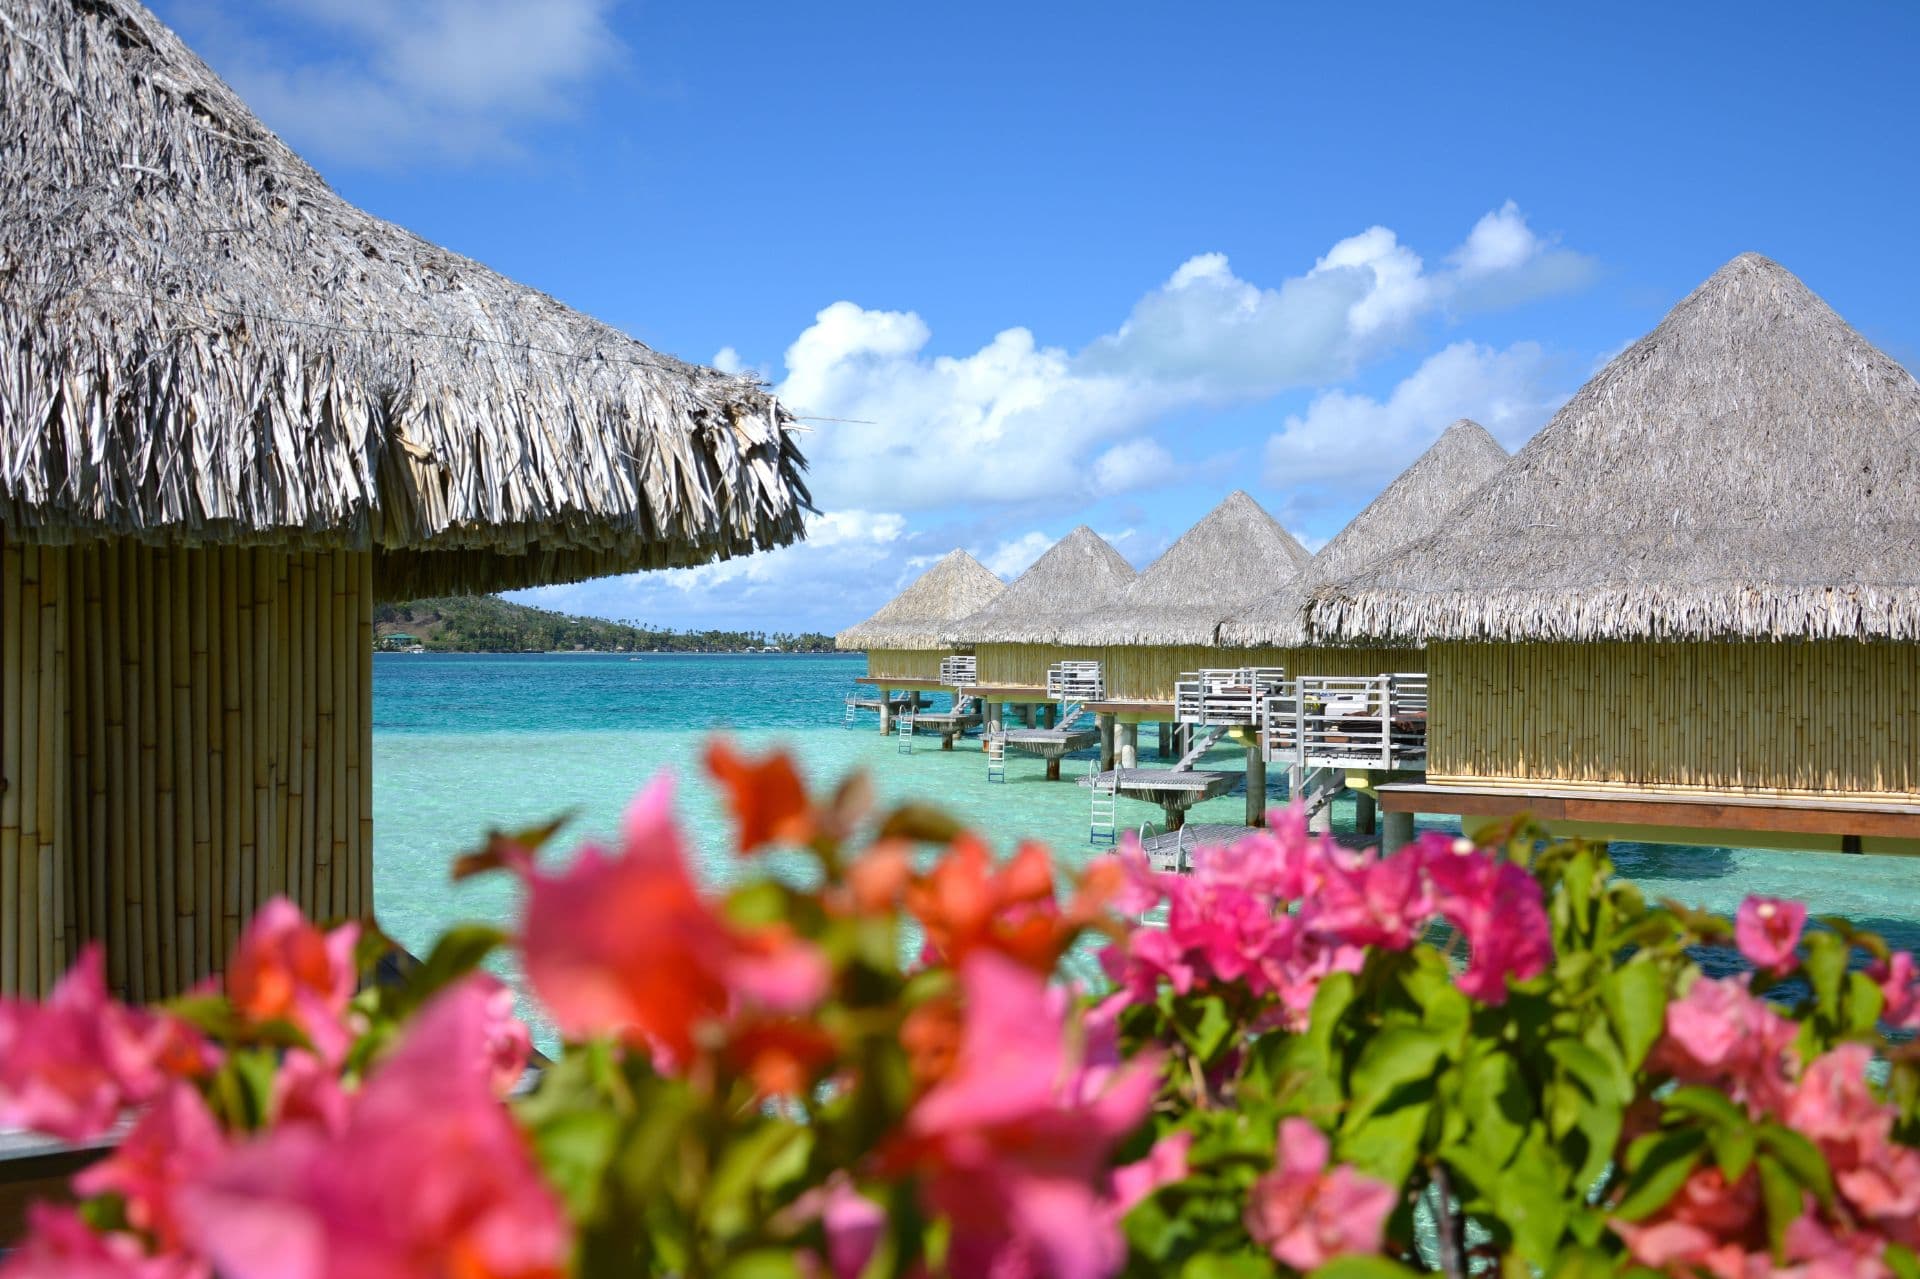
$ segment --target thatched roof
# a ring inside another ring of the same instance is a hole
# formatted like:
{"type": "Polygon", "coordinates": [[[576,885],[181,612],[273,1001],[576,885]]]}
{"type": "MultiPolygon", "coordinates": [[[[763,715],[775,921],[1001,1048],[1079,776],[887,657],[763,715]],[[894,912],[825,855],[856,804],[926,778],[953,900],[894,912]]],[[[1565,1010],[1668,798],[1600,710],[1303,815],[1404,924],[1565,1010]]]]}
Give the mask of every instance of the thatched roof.
{"type": "Polygon", "coordinates": [[[1727,264],[1589,382],[1472,502],[1470,511],[1383,564],[1320,589],[1309,607],[1309,625],[1340,638],[1545,640],[1850,638],[1920,640],[1920,386],[1909,372],[1862,338],[1790,273],[1762,256],[1744,255],[1727,264]]]}
{"type": "Polygon", "coordinates": [[[1311,560],[1310,554],[1247,493],[1234,491],[1138,576],[1119,603],[1082,614],[1063,628],[1061,642],[1076,645],[1206,646],[1214,643],[1219,619],[1270,591],[1276,582],[1290,578],[1311,560]]]}
{"type": "Polygon", "coordinates": [[[1304,570],[1250,606],[1229,616],[1220,627],[1220,642],[1228,645],[1285,647],[1308,643],[1304,608],[1316,587],[1387,557],[1440,525],[1471,493],[1508,463],[1509,455],[1484,427],[1469,419],[1460,419],[1323,547],[1304,570]]]}
{"type": "Polygon", "coordinates": [[[907,588],[868,619],[835,635],[837,649],[931,650],[942,647],[939,630],[985,607],[1007,589],[1004,582],[965,551],[957,548],[941,558],[907,588]]]}
{"type": "Polygon", "coordinates": [[[133,0],[5,0],[0,23],[0,516],[10,535],[52,542],[121,534],[182,543],[257,542],[309,547],[373,546],[383,594],[497,588],[740,555],[800,538],[806,498],[791,417],[755,382],[684,364],[347,203],[252,115],[236,95],[160,21],[133,0]]]}
{"type": "Polygon", "coordinates": [[[1119,602],[1137,575],[1123,557],[1089,528],[1082,524],[1054,545],[992,603],[941,630],[942,643],[1011,643],[1040,644],[1061,643],[1064,632],[1078,614],[1119,602]]]}

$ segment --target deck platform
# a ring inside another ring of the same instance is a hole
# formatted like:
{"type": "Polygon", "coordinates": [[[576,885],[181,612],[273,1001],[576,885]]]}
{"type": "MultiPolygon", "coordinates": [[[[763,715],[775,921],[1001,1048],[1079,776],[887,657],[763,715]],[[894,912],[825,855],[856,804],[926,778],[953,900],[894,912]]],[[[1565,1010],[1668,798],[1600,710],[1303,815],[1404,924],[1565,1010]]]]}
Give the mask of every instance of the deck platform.
{"type": "Polygon", "coordinates": [[[1052,759],[1097,745],[1099,740],[1098,726],[1089,724],[1070,728],[1018,728],[1005,730],[1001,734],[1009,748],[1052,759]]]}
{"type": "Polygon", "coordinates": [[[1043,703],[1053,701],[1045,686],[1000,684],[976,684],[963,686],[959,691],[964,695],[973,695],[987,701],[1018,703],[1043,703]]]}
{"type": "Polygon", "coordinates": [[[1174,717],[1174,703],[1168,700],[1124,699],[1108,699],[1087,703],[1087,708],[1090,713],[1112,715],[1119,719],[1146,722],[1171,722],[1174,717]]]}
{"type": "Polygon", "coordinates": [[[1192,855],[1196,848],[1229,846],[1248,836],[1266,833],[1261,829],[1239,825],[1211,823],[1195,823],[1181,828],[1144,837],[1140,842],[1152,868],[1160,873],[1181,873],[1192,869],[1192,855]]]}
{"type": "Polygon", "coordinates": [[[1920,802],[1848,800],[1828,798],[1565,788],[1404,782],[1378,786],[1376,793],[1385,812],[1459,815],[1464,819],[1502,819],[1528,813],[1559,833],[1605,838],[1608,833],[1642,842],[1704,844],[1763,842],[1774,846],[1823,849],[1835,851],[1920,854],[1920,802]]]}
{"type": "Polygon", "coordinates": [[[952,687],[935,680],[920,678],[873,676],[859,676],[854,679],[855,683],[863,686],[893,690],[924,692],[950,692],[952,687]]]}

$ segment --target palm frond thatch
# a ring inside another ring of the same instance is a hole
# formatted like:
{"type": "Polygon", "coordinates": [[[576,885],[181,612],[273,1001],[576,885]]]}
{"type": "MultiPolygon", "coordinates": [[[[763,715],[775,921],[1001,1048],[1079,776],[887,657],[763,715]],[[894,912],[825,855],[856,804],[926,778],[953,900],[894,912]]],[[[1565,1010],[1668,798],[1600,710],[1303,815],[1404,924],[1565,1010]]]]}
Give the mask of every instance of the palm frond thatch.
{"type": "Polygon", "coordinates": [[[1124,558],[1088,527],[1082,524],[1056,543],[989,605],[941,629],[942,643],[978,644],[983,643],[1044,644],[1060,643],[1066,628],[1079,613],[1119,602],[1137,575],[1124,558]]]}
{"type": "Polygon", "coordinates": [[[986,607],[1006,589],[1006,583],[962,549],[950,551],[868,619],[835,635],[836,648],[847,650],[882,649],[901,651],[921,651],[941,648],[940,629],[986,607]]]}
{"type": "Polygon", "coordinates": [[[374,548],[382,594],[492,589],[745,554],[801,538],[807,499],[792,418],[754,381],[687,365],[347,203],[275,136],[175,34],[134,0],[7,0],[0,7],[0,82],[7,128],[0,135],[0,517],[10,534],[48,543],[125,535],[184,544],[245,543],[374,548]]]}
{"type": "Polygon", "coordinates": [[[1118,604],[1085,612],[1064,625],[1060,642],[1071,645],[1202,646],[1214,644],[1219,618],[1254,601],[1300,571],[1313,557],[1246,492],[1234,491],[1139,575],[1118,604]]]}
{"type": "Polygon", "coordinates": [[[1455,639],[1529,640],[1920,639],[1920,386],[1908,371],[1865,340],[1787,270],[1749,253],[1724,266],[1590,381],[1472,502],[1470,511],[1383,563],[1318,589],[1308,608],[1315,634],[1358,640],[1455,639]]]}
{"type": "Polygon", "coordinates": [[[1226,618],[1220,628],[1220,642],[1227,645],[1293,647],[1309,643],[1304,609],[1314,590],[1326,582],[1354,572],[1388,556],[1439,526],[1470,494],[1508,463],[1509,455],[1482,425],[1465,418],[1456,421],[1418,458],[1315,555],[1309,566],[1245,609],[1226,618]]]}

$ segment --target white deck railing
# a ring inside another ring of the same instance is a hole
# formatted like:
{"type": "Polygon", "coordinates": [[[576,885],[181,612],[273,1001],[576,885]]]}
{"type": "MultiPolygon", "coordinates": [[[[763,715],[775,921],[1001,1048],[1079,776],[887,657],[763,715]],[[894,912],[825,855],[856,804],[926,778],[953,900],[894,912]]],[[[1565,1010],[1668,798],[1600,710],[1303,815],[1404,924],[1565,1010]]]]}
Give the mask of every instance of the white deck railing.
{"type": "Polygon", "coordinates": [[[1099,661],[1061,661],[1053,664],[1048,668],[1046,686],[1048,698],[1058,702],[1091,702],[1104,700],[1105,689],[1102,665],[1099,661]]]}
{"type": "Polygon", "coordinates": [[[1391,673],[1374,676],[1304,676],[1264,700],[1262,738],[1266,760],[1271,764],[1300,765],[1306,768],[1367,768],[1397,771],[1425,768],[1429,677],[1423,673],[1391,673]]]}
{"type": "Polygon", "coordinates": [[[1284,691],[1286,684],[1284,668],[1276,667],[1204,669],[1184,674],[1175,684],[1175,718],[1178,723],[1202,725],[1258,725],[1261,721],[1264,702],[1271,695],[1284,691]]]}
{"type": "Polygon", "coordinates": [[[977,668],[977,657],[972,655],[952,655],[942,658],[939,667],[939,681],[944,685],[956,687],[975,685],[978,681],[977,668]]]}

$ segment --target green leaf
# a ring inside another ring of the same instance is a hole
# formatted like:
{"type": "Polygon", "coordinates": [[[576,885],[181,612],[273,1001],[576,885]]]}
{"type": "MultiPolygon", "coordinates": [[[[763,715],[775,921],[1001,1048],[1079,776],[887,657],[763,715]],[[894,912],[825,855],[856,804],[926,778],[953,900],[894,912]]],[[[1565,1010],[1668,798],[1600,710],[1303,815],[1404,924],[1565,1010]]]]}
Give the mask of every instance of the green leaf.
{"type": "MultiPolygon", "coordinates": [[[[1397,1262],[1383,1256],[1354,1254],[1335,1258],[1310,1272],[1310,1279],[1409,1279],[1415,1273],[1397,1262]]],[[[1263,1273],[1271,1274],[1270,1265],[1263,1273]]]]}
{"type": "Polygon", "coordinates": [[[1920,1258],[1911,1250],[1897,1243],[1888,1245],[1884,1256],[1884,1260],[1897,1279],[1920,1279],[1920,1258]]]}
{"type": "Polygon", "coordinates": [[[1533,1106],[1513,1057],[1496,1049],[1475,1057],[1462,1070],[1459,1110],[1468,1124],[1464,1144],[1473,1151],[1478,1164],[1498,1169],[1505,1166],[1520,1144],[1533,1117],[1533,1106]]]}
{"type": "Polygon", "coordinates": [[[1804,1188],[1812,1193],[1824,1208],[1831,1204],[1834,1191],[1831,1170],[1825,1158],[1811,1141],[1799,1133],[1769,1121],[1759,1127],[1759,1142],[1804,1188]]]}
{"type": "Polygon", "coordinates": [[[1210,1061],[1235,1027],[1220,996],[1210,996],[1196,1000],[1184,1000],[1186,1015],[1175,1022],[1175,1029],[1194,1055],[1203,1062],[1210,1061]]]}
{"type": "Polygon", "coordinates": [[[1751,1127],[1744,1125],[1739,1127],[1722,1126],[1710,1129],[1709,1142],[1716,1162],[1729,1185],[1736,1182],[1745,1174],[1757,1150],[1757,1138],[1751,1127]]]}
{"type": "Polygon", "coordinates": [[[1641,1220],[1662,1208],[1682,1186],[1702,1157],[1705,1137],[1698,1129],[1683,1129],[1658,1135],[1645,1147],[1635,1146],[1640,1156],[1631,1172],[1626,1195],[1616,1207],[1615,1215],[1629,1221],[1641,1220]]]}
{"type": "Polygon", "coordinates": [[[799,1250],[791,1248],[764,1248],[754,1250],[729,1258],[719,1268],[717,1273],[723,1279],[794,1279],[802,1273],[799,1250]]]}
{"type": "Polygon", "coordinates": [[[1579,1083],[1596,1102],[1624,1105],[1630,1098],[1631,1090],[1613,1062],[1593,1047],[1576,1040],[1562,1038],[1550,1041],[1547,1045],[1548,1054],[1579,1083]]]}
{"type": "Polygon", "coordinates": [[[421,1002],[475,970],[497,948],[509,940],[509,934],[499,928],[477,923],[465,923],[454,926],[441,935],[427,958],[408,980],[407,989],[410,999],[421,1002]]]}
{"type": "Polygon", "coordinates": [[[1419,1157],[1431,1109],[1431,1105],[1423,1101],[1380,1111],[1344,1127],[1339,1140],[1339,1158],[1366,1173],[1390,1184],[1401,1184],[1407,1179],[1419,1157]]]}
{"type": "Polygon", "coordinates": [[[1664,1098],[1665,1107],[1670,1112],[1701,1118],[1710,1124],[1749,1127],[1748,1113],[1722,1092],[1702,1086],[1687,1086],[1675,1089],[1664,1098]]]}
{"type": "Polygon", "coordinates": [[[751,1198],[772,1165],[796,1145],[804,1146],[812,1141],[807,1129],[783,1121],[767,1120],[725,1149],[708,1185],[701,1212],[713,1232],[722,1239],[738,1234],[753,1222],[751,1198]]]}
{"type": "Polygon", "coordinates": [[[1663,1031],[1667,1001],[1664,975],[1650,959],[1641,958],[1630,962],[1609,974],[1603,986],[1603,997],[1630,1070],[1637,1070],[1663,1031]]]}
{"type": "Polygon", "coordinates": [[[1840,991],[1846,972],[1849,948],[1843,940],[1832,933],[1815,932],[1806,934],[1804,944],[1806,949],[1805,974],[1813,990],[1817,1007],[1824,1009],[1838,1009],[1840,991]]]}
{"type": "Polygon", "coordinates": [[[1760,1154],[1755,1160],[1767,1216],[1769,1238],[1776,1261],[1783,1255],[1785,1234],[1791,1223],[1802,1215],[1804,1208],[1804,1196],[1801,1184],[1781,1163],[1768,1154],[1760,1154]]]}
{"type": "Polygon", "coordinates": [[[556,1114],[532,1128],[530,1135],[536,1159],[576,1220],[590,1220],[597,1215],[608,1165],[617,1146],[620,1124],[616,1116],[605,1110],[596,1108],[572,1110],[556,1114]]]}
{"type": "Polygon", "coordinates": [[[1397,1089],[1407,1084],[1431,1077],[1447,1045],[1444,1039],[1421,1027],[1393,1026],[1380,1031],[1367,1043],[1353,1072],[1351,1090],[1355,1113],[1364,1115],[1380,1105],[1397,1089]]]}

